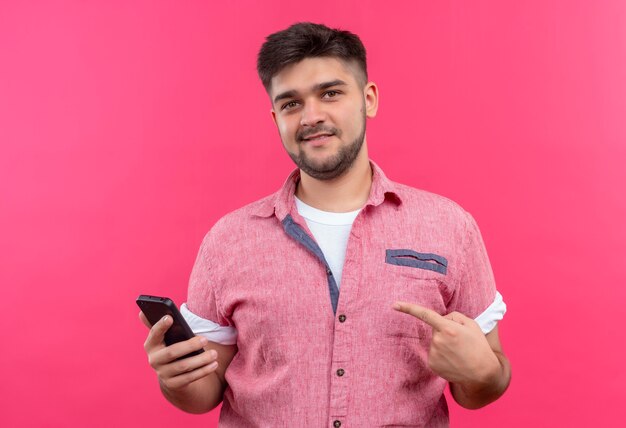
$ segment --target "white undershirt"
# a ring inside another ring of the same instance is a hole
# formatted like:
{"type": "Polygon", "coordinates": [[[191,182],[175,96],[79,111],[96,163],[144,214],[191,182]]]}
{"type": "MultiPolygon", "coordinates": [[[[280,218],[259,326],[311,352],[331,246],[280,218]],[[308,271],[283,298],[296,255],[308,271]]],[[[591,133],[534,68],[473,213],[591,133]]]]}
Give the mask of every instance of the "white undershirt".
{"type": "Polygon", "coordinates": [[[305,220],[308,227],[325,257],[335,279],[338,289],[340,286],[347,246],[352,225],[360,210],[342,213],[335,213],[323,211],[315,208],[303,202],[296,197],[295,200],[298,212],[305,220]]]}
{"type": "MultiPolygon", "coordinates": [[[[347,246],[352,225],[360,210],[343,213],[334,213],[319,210],[306,204],[297,198],[295,198],[296,205],[298,212],[305,220],[308,227],[320,248],[333,274],[338,288],[340,285],[347,246]]],[[[236,344],[237,332],[235,328],[227,326],[222,326],[210,320],[203,319],[190,311],[184,302],[181,308],[181,312],[195,334],[201,335],[214,342],[226,345],[236,344]]],[[[496,292],[494,302],[482,313],[475,320],[485,334],[491,331],[503,317],[506,310],[506,306],[499,292],[496,292]]]]}

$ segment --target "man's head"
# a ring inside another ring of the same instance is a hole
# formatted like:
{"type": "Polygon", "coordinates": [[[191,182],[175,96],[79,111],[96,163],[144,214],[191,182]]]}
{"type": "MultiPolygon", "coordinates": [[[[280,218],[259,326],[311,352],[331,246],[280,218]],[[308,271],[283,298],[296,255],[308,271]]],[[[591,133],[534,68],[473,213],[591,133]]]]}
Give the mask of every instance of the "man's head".
{"type": "Polygon", "coordinates": [[[347,171],[361,152],[365,138],[365,117],[374,117],[377,109],[377,89],[374,83],[367,81],[366,54],[365,49],[357,36],[346,31],[334,30],[319,24],[299,23],[269,36],[259,52],[257,70],[272,102],[272,116],[277,126],[283,143],[288,153],[301,170],[316,179],[327,180],[335,178],[347,171]]]}

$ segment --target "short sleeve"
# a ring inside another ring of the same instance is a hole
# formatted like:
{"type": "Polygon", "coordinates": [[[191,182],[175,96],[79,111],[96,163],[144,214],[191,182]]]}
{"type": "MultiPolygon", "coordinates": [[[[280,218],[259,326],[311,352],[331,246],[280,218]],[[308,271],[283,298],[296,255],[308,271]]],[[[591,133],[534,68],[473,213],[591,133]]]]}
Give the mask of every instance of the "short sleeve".
{"type": "Polygon", "coordinates": [[[456,262],[459,267],[456,275],[457,281],[453,298],[450,307],[450,312],[457,311],[471,318],[476,318],[484,312],[496,299],[496,286],[492,270],[482,237],[475,221],[470,214],[466,213],[465,234],[458,258],[456,262]]]}
{"type": "Polygon", "coordinates": [[[228,326],[228,321],[221,314],[215,288],[216,284],[212,277],[211,264],[212,242],[210,232],[204,238],[194,264],[190,277],[186,307],[194,314],[204,319],[223,326],[228,326]]]}
{"type": "Polygon", "coordinates": [[[498,291],[491,305],[482,313],[475,318],[474,319],[484,333],[486,334],[492,331],[500,320],[501,320],[506,312],[507,308],[501,295],[498,291]]]}
{"type": "Polygon", "coordinates": [[[194,334],[202,336],[209,340],[209,341],[225,345],[233,345],[237,343],[237,339],[238,333],[234,327],[225,327],[206,319],[200,317],[190,311],[185,303],[183,303],[180,310],[183,317],[184,317],[194,334]]]}

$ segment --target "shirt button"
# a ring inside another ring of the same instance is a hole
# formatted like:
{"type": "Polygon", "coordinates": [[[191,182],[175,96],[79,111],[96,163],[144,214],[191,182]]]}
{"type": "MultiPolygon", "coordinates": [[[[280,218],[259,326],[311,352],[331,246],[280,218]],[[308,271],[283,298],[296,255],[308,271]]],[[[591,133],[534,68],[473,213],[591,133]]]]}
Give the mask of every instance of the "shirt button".
{"type": "Polygon", "coordinates": [[[338,369],[336,373],[337,373],[337,375],[341,377],[341,375],[342,377],[345,373],[344,369],[340,369],[342,368],[338,369]]]}
{"type": "Polygon", "coordinates": [[[332,272],[330,268],[327,268],[327,275],[332,276],[332,272]]]}
{"type": "Polygon", "coordinates": [[[336,419],[333,423],[333,425],[335,428],[339,428],[341,425],[341,421],[337,420],[336,419]]]}
{"type": "Polygon", "coordinates": [[[342,314],[338,317],[338,318],[341,323],[345,322],[346,318],[346,316],[342,314]]]}

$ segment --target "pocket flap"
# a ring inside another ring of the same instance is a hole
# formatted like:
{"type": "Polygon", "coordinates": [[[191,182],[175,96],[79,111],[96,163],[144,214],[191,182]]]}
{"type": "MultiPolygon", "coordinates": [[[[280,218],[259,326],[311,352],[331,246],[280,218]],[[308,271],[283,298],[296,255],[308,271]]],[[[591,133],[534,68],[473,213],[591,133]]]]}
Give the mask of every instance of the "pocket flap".
{"type": "Polygon", "coordinates": [[[422,253],[407,249],[387,249],[385,262],[392,265],[405,266],[428,270],[434,271],[446,275],[448,262],[444,257],[431,253],[422,253]]]}

